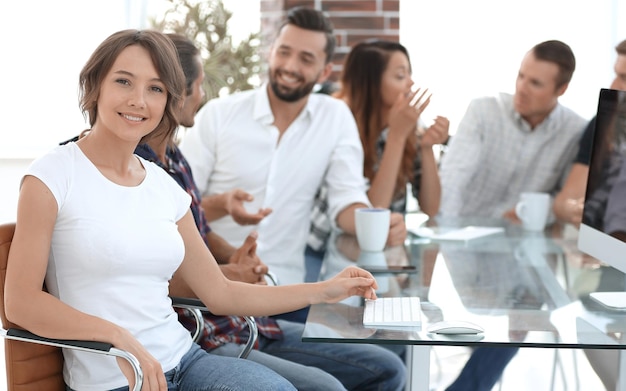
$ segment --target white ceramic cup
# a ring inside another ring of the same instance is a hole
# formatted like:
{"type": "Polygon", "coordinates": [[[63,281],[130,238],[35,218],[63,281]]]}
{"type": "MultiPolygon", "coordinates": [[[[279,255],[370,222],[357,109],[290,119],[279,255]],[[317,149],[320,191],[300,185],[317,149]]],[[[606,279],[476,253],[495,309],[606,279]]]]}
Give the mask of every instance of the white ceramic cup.
{"type": "Polygon", "coordinates": [[[374,252],[380,252],[384,250],[389,231],[390,219],[390,210],[383,208],[360,208],[355,210],[355,224],[357,240],[361,251],[374,252]]]}
{"type": "Polygon", "coordinates": [[[550,209],[550,196],[548,193],[534,192],[525,192],[520,195],[520,199],[515,208],[516,213],[522,222],[523,228],[529,231],[542,231],[545,227],[547,222],[550,209]]]}

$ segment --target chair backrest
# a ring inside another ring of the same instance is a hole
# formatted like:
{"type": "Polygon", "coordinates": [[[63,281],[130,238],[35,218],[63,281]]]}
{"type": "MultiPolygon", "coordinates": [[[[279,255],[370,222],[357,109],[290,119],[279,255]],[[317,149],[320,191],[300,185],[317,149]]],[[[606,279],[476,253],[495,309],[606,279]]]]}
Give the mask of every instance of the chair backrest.
{"type": "MultiPolygon", "coordinates": [[[[65,391],[65,386],[62,375],[63,361],[63,356],[60,348],[19,341],[5,339],[5,350],[7,391],[37,391],[41,390],[52,391],[65,391]]],[[[0,224],[0,315],[4,329],[19,327],[9,322],[6,317],[4,305],[4,291],[7,265],[9,251],[15,228],[15,223],[0,224]]]]}

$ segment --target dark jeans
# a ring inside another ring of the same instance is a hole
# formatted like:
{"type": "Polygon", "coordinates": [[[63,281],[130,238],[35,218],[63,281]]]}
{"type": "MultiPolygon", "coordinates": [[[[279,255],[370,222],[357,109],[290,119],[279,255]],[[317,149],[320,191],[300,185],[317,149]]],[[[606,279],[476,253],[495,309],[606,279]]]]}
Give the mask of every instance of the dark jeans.
{"type": "MultiPolygon", "coordinates": [[[[316,251],[307,245],[305,252],[305,282],[314,282],[318,281],[319,276],[325,252],[323,251],[316,251]]],[[[306,308],[286,313],[275,315],[274,318],[287,320],[292,322],[305,323],[309,311],[309,307],[304,307],[306,308]]]]}
{"type": "Polygon", "coordinates": [[[445,391],[490,391],[498,380],[500,379],[506,367],[519,350],[519,347],[478,347],[472,353],[470,358],[457,378],[445,391]]]}

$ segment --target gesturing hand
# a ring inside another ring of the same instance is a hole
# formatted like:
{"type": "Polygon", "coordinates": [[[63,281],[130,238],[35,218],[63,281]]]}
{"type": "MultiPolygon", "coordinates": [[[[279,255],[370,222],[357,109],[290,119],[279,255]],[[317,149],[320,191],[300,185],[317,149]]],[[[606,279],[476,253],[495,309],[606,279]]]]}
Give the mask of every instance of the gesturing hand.
{"type": "Polygon", "coordinates": [[[254,199],[252,195],[240,189],[235,189],[225,194],[226,198],[226,211],[239,225],[251,225],[258,224],[261,220],[272,212],[272,208],[262,208],[256,213],[249,213],[245,208],[243,202],[250,202],[254,199]]]}

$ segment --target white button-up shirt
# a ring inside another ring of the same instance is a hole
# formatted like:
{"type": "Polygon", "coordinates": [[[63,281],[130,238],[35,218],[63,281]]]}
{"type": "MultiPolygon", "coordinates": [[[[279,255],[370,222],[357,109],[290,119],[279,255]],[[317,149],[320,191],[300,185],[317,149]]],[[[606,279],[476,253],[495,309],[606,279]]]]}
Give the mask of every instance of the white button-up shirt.
{"type": "Polygon", "coordinates": [[[347,105],[340,100],[321,94],[311,94],[305,107],[280,138],[278,129],[273,125],[274,119],[267,94],[267,86],[253,91],[247,91],[210,101],[198,112],[194,126],[188,130],[180,145],[182,152],[190,164],[195,181],[203,195],[219,194],[238,187],[254,195],[254,201],[245,204],[248,211],[255,212],[260,208],[272,208],[273,212],[256,226],[240,226],[229,215],[211,223],[211,228],[234,246],[240,246],[250,231],[257,230],[259,234],[257,254],[279,278],[281,284],[295,283],[304,281],[304,251],[310,225],[310,213],[316,192],[324,180],[329,187],[329,210],[333,223],[339,212],[350,204],[359,203],[369,205],[363,173],[363,151],[355,121],[347,105]]]}
{"type": "Polygon", "coordinates": [[[500,96],[475,99],[471,102],[442,160],[440,173],[442,189],[442,200],[440,213],[444,216],[471,216],[502,217],[504,212],[514,207],[522,192],[547,192],[553,194],[559,190],[565,179],[578,148],[578,144],[587,120],[562,105],[558,104],[545,120],[534,129],[515,112],[512,95],[501,92],[500,96]]]}

